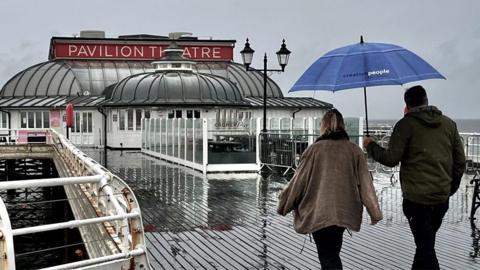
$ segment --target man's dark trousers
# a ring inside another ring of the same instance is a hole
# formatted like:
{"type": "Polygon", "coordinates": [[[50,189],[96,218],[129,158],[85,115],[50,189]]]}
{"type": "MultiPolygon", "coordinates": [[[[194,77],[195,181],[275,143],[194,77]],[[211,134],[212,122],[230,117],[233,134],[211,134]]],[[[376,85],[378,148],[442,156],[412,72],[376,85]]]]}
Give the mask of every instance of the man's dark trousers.
{"type": "Polygon", "coordinates": [[[416,251],[412,267],[412,269],[439,269],[439,265],[435,251],[435,243],[436,233],[441,226],[442,220],[449,207],[449,201],[440,204],[430,205],[419,204],[405,199],[403,201],[403,211],[408,220],[411,230],[415,240],[416,247],[416,251]]]}

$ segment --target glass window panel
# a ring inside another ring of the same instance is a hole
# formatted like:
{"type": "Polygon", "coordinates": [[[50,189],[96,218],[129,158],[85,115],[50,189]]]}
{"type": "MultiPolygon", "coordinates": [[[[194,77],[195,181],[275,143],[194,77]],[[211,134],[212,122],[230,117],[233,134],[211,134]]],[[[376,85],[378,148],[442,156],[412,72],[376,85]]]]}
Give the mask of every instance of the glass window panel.
{"type": "Polygon", "coordinates": [[[193,131],[194,133],[193,126],[193,119],[188,119],[186,123],[187,134],[187,143],[186,148],[187,146],[186,155],[186,160],[191,161],[193,161],[193,131]]]}
{"type": "Polygon", "coordinates": [[[150,118],[150,111],[149,110],[145,110],[144,114],[144,118],[150,118]]]}
{"type": "Polygon", "coordinates": [[[135,121],[136,125],[136,131],[141,130],[141,122],[142,114],[142,110],[138,109],[136,110],[135,111],[136,117],[135,121]]]}
{"type": "Polygon", "coordinates": [[[162,145],[161,148],[161,152],[162,154],[166,154],[167,141],[166,130],[166,121],[169,121],[166,119],[161,119],[161,141],[162,145]]]}
{"type": "Polygon", "coordinates": [[[127,109],[127,118],[128,130],[133,130],[133,123],[134,119],[133,114],[133,110],[129,109],[128,111],[127,109]]]}
{"type": "Polygon", "coordinates": [[[182,118],[182,110],[176,110],[175,113],[175,117],[178,118],[182,118]]]}
{"type": "Polygon", "coordinates": [[[91,87],[90,86],[87,76],[87,81],[83,82],[83,85],[81,79],[80,81],[77,75],[79,74],[73,72],[71,73],[67,73],[65,77],[63,79],[59,88],[59,92],[58,95],[63,96],[75,95],[78,93],[82,93],[80,86],[77,84],[71,82],[76,80],[80,82],[86,91],[87,90],[91,87]]]}
{"type": "Polygon", "coordinates": [[[35,128],[42,128],[42,112],[35,112],[35,128]]]}
{"type": "Polygon", "coordinates": [[[161,141],[160,132],[160,119],[155,119],[155,147],[154,151],[159,152],[160,152],[161,141]]]}
{"type": "Polygon", "coordinates": [[[47,68],[46,69],[45,65],[41,65],[38,69],[33,75],[30,79],[27,85],[27,89],[26,94],[29,95],[36,96],[40,94],[41,93],[37,93],[38,89],[38,85],[40,81],[44,75],[44,71],[45,72],[47,68]]]}
{"type": "Polygon", "coordinates": [[[167,150],[166,154],[171,156],[173,155],[172,140],[172,123],[173,119],[168,119],[167,122],[167,128],[166,133],[167,137],[166,140],[167,146],[167,150]]]}
{"type": "Polygon", "coordinates": [[[49,122],[50,124],[49,113],[50,112],[43,112],[43,128],[48,128],[50,127],[49,122]]]}
{"type": "Polygon", "coordinates": [[[200,111],[199,110],[195,110],[194,113],[194,118],[198,118],[197,119],[201,117],[200,111]]]}
{"type": "Polygon", "coordinates": [[[150,125],[149,135],[150,145],[150,150],[154,151],[155,145],[155,119],[149,119],[150,125]]]}
{"type": "Polygon", "coordinates": [[[187,118],[193,118],[193,114],[192,110],[188,110],[186,111],[187,115],[187,118]]]}
{"type": "Polygon", "coordinates": [[[26,128],[27,126],[27,113],[25,112],[21,112],[20,114],[21,122],[20,124],[21,128],[26,128]]]}
{"type": "Polygon", "coordinates": [[[92,87],[91,92],[91,94],[100,95],[106,86],[104,82],[105,80],[104,75],[104,71],[101,63],[100,62],[90,61],[89,64],[89,68],[90,82],[92,87]]]}
{"type": "Polygon", "coordinates": [[[26,127],[30,128],[34,128],[35,127],[34,124],[35,124],[34,119],[34,112],[28,112],[27,115],[28,126],[26,127]]]}
{"type": "Polygon", "coordinates": [[[168,113],[168,118],[174,118],[174,111],[173,110],[168,113]]]}
{"type": "Polygon", "coordinates": [[[146,119],[143,119],[142,130],[142,148],[145,149],[145,144],[146,132],[145,128],[147,127],[145,125],[146,119]]]}
{"type": "Polygon", "coordinates": [[[25,89],[25,96],[34,96],[35,91],[36,87],[31,87],[27,88],[29,80],[27,79],[34,75],[34,73],[36,70],[36,68],[32,68],[34,69],[30,69],[26,70],[22,78],[18,83],[16,89],[25,89]]]}
{"type": "Polygon", "coordinates": [[[148,149],[149,149],[148,135],[149,129],[150,124],[149,121],[145,121],[144,134],[145,132],[145,148],[148,149]]]}
{"type": "Polygon", "coordinates": [[[50,83],[53,79],[60,66],[60,65],[54,62],[53,62],[44,66],[43,71],[44,74],[40,80],[38,85],[36,95],[39,96],[46,96],[48,95],[47,90],[50,89],[49,86],[50,83]]]}
{"type": "Polygon", "coordinates": [[[194,126],[195,130],[195,151],[194,162],[198,164],[203,164],[203,121],[201,120],[195,120],[194,126]]]}
{"type": "Polygon", "coordinates": [[[81,118],[80,120],[81,117],[80,112],[76,112],[75,115],[75,132],[80,132],[80,124],[81,126],[80,122],[81,118]]]}
{"type": "Polygon", "coordinates": [[[125,130],[125,111],[123,110],[119,110],[119,129],[121,130],[125,130]]]}
{"type": "Polygon", "coordinates": [[[93,126],[92,117],[92,113],[90,112],[88,112],[88,125],[87,132],[92,133],[92,124],[93,126]]]}
{"type": "Polygon", "coordinates": [[[88,119],[87,112],[83,112],[82,115],[82,132],[86,133],[87,132],[87,128],[88,124],[87,123],[88,119]]]}
{"type": "Polygon", "coordinates": [[[174,119],[173,123],[172,124],[173,147],[173,156],[178,157],[178,141],[179,143],[178,136],[178,122],[183,119],[176,118],[178,119],[174,119]]]}
{"type": "MultiPolygon", "coordinates": [[[[116,68],[113,62],[109,62],[103,61],[103,73],[105,77],[105,80],[110,81],[119,81],[116,70],[116,68]]],[[[109,84],[111,84],[110,82],[109,84]]]]}
{"type": "Polygon", "coordinates": [[[180,153],[179,158],[184,159],[185,159],[185,123],[186,119],[181,119],[179,125],[180,130],[179,133],[179,140],[180,140],[179,144],[180,150],[179,148],[180,153]]]}
{"type": "Polygon", "coordinates": [[[2,120],[1,127],[3,128],[7,128],[7,125],[8,115],[5,113],[3,111],[1,116],[2,120]]]}

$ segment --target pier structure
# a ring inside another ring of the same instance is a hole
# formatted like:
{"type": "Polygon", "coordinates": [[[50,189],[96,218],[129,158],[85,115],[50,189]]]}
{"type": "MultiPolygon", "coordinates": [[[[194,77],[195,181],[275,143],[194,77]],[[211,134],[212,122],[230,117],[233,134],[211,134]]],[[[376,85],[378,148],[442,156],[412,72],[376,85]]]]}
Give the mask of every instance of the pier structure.
{"type": "MultiPolygon", "coordinates": [[[[0,144],[0,159],[3,166],[0,170],[0,175],[3,181],[0,182],[0,191],[14,194],[18,190],[27,190],[31,188],[63,187],[73,218],[67,221],[23,227],[12,222],[15,218],[8,210],[17,205],[4,202],[4,196],[0,200],[0,259],[0,268],[8,270],[19,269],[16,265],[16,237],[32,234],[31,241],[35,240],[38,233],[77,228],[81,236],[82,246],[79,253],[85,252],[72,261],[57,265],[50,265],[47,269],[70,269],[74,268],[91,269],[151,269],[147,258],[141,213],[136,197],[126,183],[79,150],[62,135],[51,129],[43,130],[9,130],[8,135],[2,136],[4,142],[0,144]],[[32,175],[37,171],[53,171],[55,168],[55,173],[32,175]],[[12,179],[20,173],[24,173],[22,179],[12,179]],[[53,177],[37,179],[43,175],[53,177]]],[[[31,204],[45,203],[24,201],[20,204],[24,208],[31,204]]]]}

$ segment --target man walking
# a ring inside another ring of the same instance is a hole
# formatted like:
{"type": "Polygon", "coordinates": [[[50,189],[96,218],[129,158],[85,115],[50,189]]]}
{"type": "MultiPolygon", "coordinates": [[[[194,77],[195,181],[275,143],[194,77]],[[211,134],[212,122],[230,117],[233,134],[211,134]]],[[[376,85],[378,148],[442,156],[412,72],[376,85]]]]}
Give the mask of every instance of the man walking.
{"type": "Polygon", "coordinates": [[[382,148],[369,137],[365,137],[363,143],[369,154],[373,159],[382,164],[391,167],[396,166],[400,161],[400,179],[403,197],[403,211],[408,220],[416,245],[416,251],[413,263],[412,269],[439,269],[439,265],[435,251],[435,241],[436,233],[441,225],[444,216],[449,206],[449,197],[457,191],[465,168],[465,156],[462,142],[454,121],[444,115],[435,106],[429,106],[425,89],[421,86],[413,86],[406,91],[404,95],[406,106],[406,114],[394,127],[387,149],[382,148]]]}

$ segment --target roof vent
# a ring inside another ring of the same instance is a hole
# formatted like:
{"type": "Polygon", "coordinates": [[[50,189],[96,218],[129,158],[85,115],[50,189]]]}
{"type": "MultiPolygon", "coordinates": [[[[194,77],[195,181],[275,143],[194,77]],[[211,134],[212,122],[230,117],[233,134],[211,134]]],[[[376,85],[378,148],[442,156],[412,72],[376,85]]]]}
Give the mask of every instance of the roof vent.
{"type": "Polygon", "coordinates": [[[187,35],[191,35],[191,33],[183,32],[175,32],[169,34],[170,43],[169,47],[164,50],[165,55],[161,60],[152,62],[156,71],[157,72],[174,71],[178,71],[193,72],[195,64],[195,62],[184,57],[183,56],[183,49],[177,45],[176,41],[183,36],[187,35]]]}
{"type": "Polygon", "coordinates": [[[81,31],[80,32],[80,37],[83,38],[105,38],[105,31],[93,30],[83,30],[81,31]]]}

